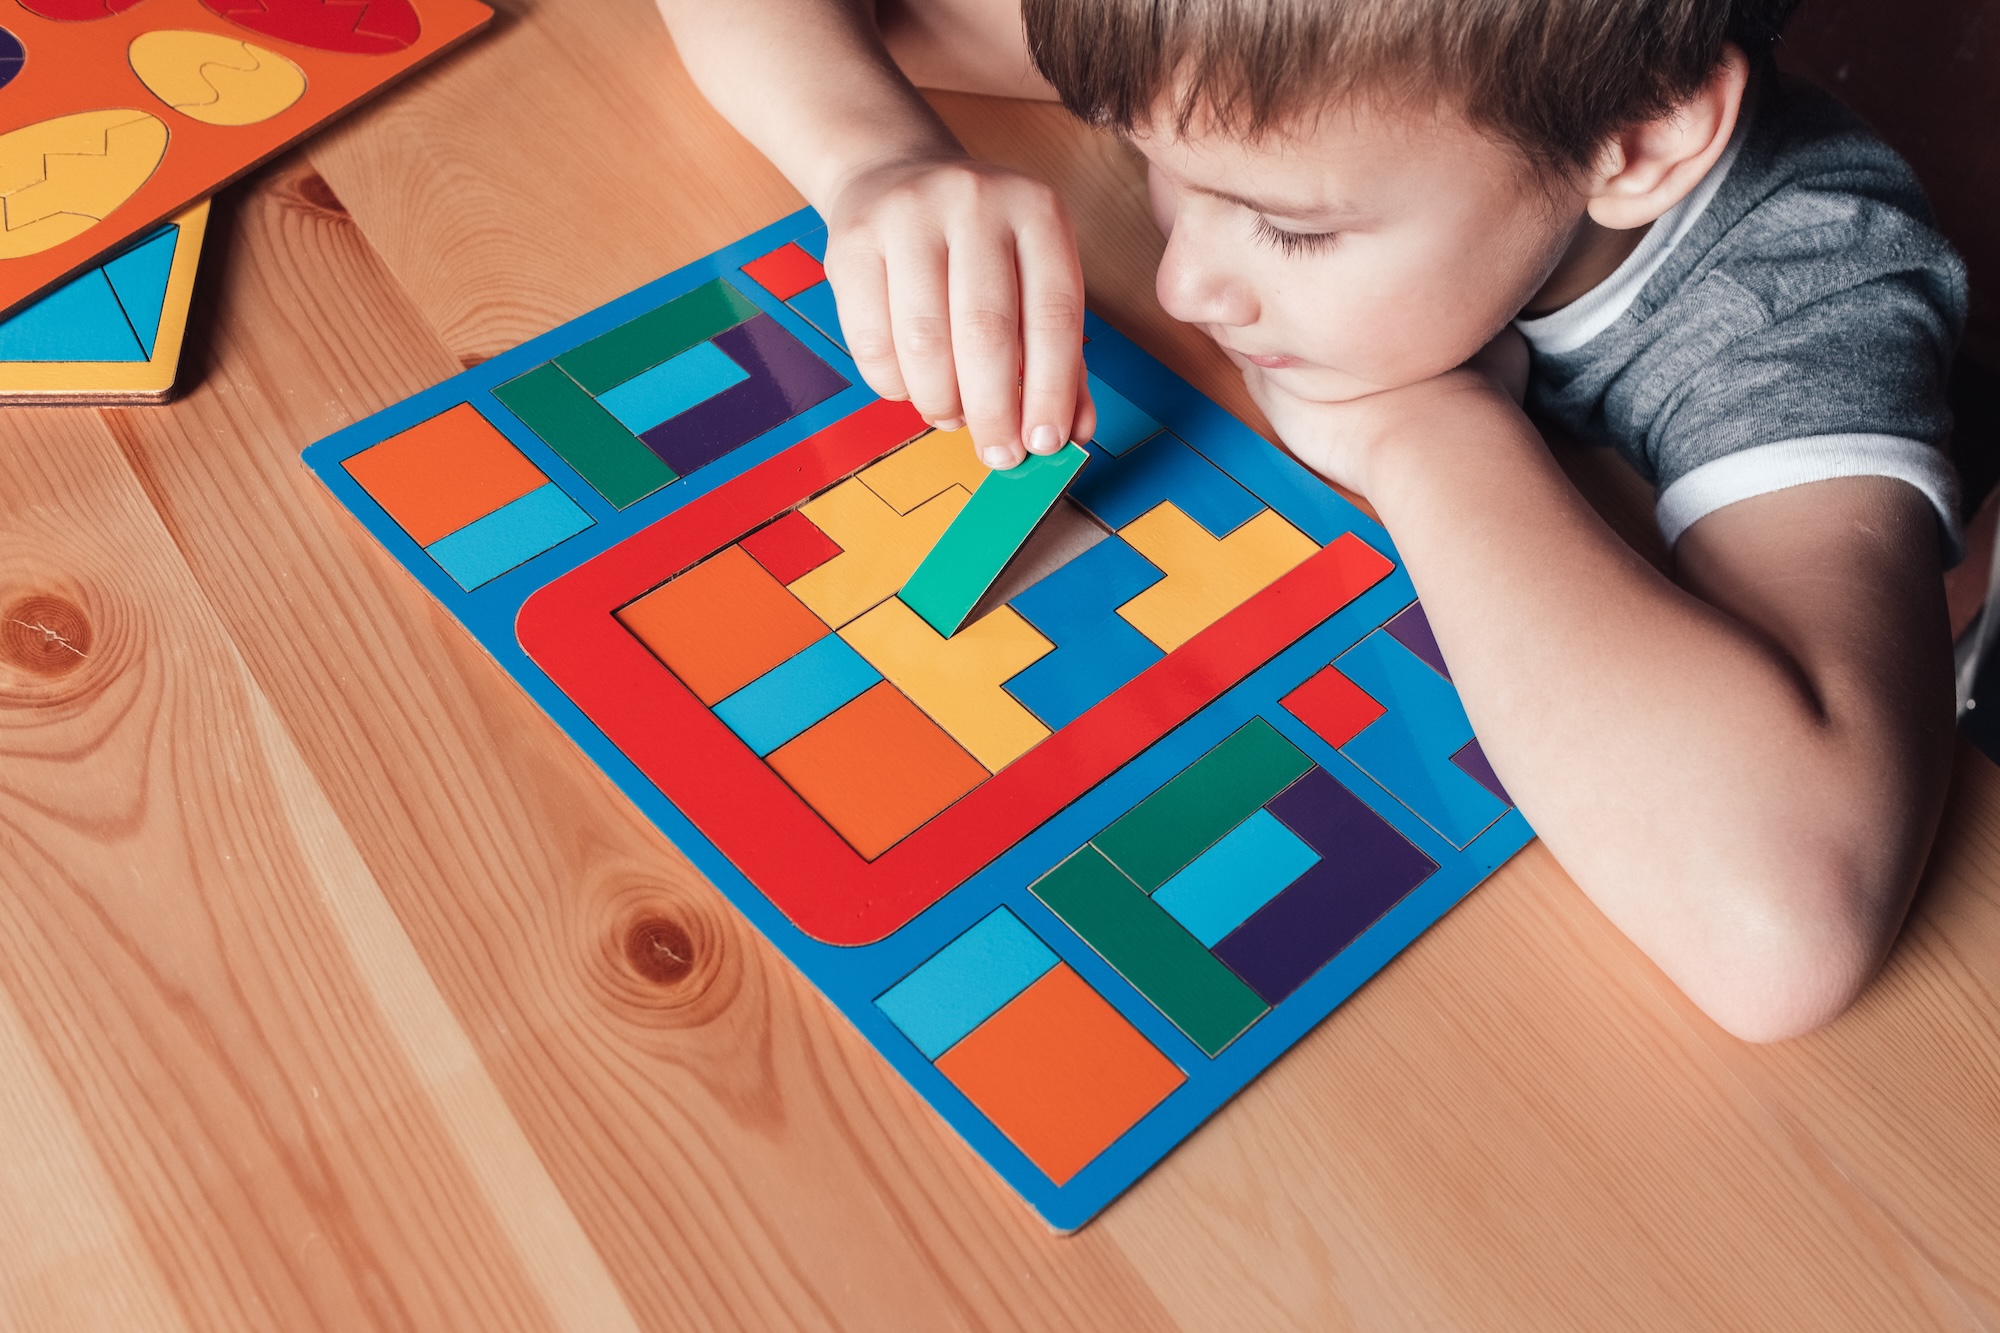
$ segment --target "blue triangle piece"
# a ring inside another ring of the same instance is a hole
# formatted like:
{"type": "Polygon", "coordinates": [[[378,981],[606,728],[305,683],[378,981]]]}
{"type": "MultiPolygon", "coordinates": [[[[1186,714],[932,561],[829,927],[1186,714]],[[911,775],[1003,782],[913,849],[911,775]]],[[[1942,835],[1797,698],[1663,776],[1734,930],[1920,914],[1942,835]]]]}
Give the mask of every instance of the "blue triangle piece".
{"type": "Polygon", "coordinates": [[[151,358],[162,315],[173,258],[179,236],[179,227],[169,225],[132,250],[105,265],[104,271],[145,351],[146,360],[151,358]]]}
{"type": "Polygon", "coordinates": [[[31,362],[141,362],[151,358],[140,346],[102,268],[91,270],[47,295],[0,324],[0,361],[31,362]]]}

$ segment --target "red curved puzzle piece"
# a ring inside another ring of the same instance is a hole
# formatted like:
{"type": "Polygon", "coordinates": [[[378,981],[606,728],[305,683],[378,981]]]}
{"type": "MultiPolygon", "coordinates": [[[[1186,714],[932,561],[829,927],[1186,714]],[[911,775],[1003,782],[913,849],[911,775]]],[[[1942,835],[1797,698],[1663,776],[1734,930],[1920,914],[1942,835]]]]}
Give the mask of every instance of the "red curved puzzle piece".
{"type": "MultiPolygon", "coordinates": [[[[421,23],[411,0],[203,0],[204,6],[214,14],[252,32],[320,50],[362,54],[386,54],[406,49],[418,39],[421,23]]],[[[65,3],[78,3],[82,0],[61,0],[65,3]]],[[[101,0],[118,5],[121,0],[101,0]]]]}
{"type": "Polygon", "coordinates": [[[141,0],[18,0],[24,9],[45,19],[69,22],[91,21],[108,17],[124,11],[136,5],[141,0]]]}

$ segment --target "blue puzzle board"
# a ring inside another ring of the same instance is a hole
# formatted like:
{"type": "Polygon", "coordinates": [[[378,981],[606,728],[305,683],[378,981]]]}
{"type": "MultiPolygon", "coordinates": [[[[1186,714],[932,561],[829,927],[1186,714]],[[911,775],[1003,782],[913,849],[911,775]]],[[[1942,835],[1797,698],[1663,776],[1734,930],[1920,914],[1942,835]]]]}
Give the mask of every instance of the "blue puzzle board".
{"type": "MultiPolygon", "coordinates": [[[[876,404],[842,347],[829,289],[815,277],[825,229],[808,209],[311,446],[305,459],[335,496],[1051,1227],[1071,1231],[1108,1204],[1533,836],[1485,764],[1387,533],[1329,487],[1093,316],[1085,350],[1104,425],[1071,497],[1111,535],[1010,600],[1021,633],[1061,644],[1004,682],[1010,698],[1055,737],[1174,651],[1128,612],[1167,576],[1139,549],[1170,507],[1185,544],[1279,529],[1316,550],[1353,537],[1387,559],[1383,576],[876,940],[832,945],[801,928],[749,872],[745,848],[719,846],[523,646],[516,623],[537,592],[646,536],[805,440],[876,404]]],[[[928,728],[921,689],[819,626],[751,681],[727,680],[702,695],[742,748],[812,804],[811,740],[853,709],[888,707],[928,728]]],[[[740,552],[758,556],[786,596],[807,597],[811,563],[843,557],[811,501],[727,550],[740,577],[764,579],[740,552]]],[[[697,695],[704,677],[645,634],[635,614],[627,625],[697,695]]],[[[881,856],[829,806],[813,806],[862,858],[881,856]]]]}

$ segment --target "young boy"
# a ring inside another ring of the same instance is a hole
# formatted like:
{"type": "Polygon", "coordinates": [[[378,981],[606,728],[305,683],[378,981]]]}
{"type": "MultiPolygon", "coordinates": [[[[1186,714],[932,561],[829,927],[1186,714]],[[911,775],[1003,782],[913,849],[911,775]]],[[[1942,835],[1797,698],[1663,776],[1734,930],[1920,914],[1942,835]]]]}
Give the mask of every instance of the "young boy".
{"type": "Polygon", "coordinates": [[[1374,504],[1407,563],[1486,752],[1523,812],[1592,900],[1719,1024],[1753,1041],[1806,1033],[1844,1010],[1880,964],[1904,914],[1938,819],[1952,748],[1952,686],[1939,567],[1958,545],[1941,380],[1964,317],[1964,279],[1906,167],[1835,104],[1777,78],[1766,55],[1789,0],[1032,0],[906,0],[877,18],[858,0],[660,0],[685,60],[704,89],[830,221],[828,266],[853,352],[870,385],[948,427],[965,420],[990,466],[1092,431],[1079,354],[1083,289],[1067,220],[1045,186],[968,159],[909,83],[1049,96],[1143,152],[1165,248],[1156,285],[1165,310],[1215,337],[1293,453],[1374,504]],[[1665,578],[1618,540],[1572,488],[1517,402],[1576,438],[1613,445],[1658,489],[1658,517],[1676,566],[1665,578]]]}

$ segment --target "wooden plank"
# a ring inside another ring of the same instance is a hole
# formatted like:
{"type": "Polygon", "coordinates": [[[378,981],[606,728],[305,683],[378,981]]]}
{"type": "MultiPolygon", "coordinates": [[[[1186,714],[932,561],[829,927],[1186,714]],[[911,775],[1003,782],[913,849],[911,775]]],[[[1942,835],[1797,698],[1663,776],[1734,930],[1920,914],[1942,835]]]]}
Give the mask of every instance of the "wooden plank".
{"type": "MultiPolygon", "coordinates": [[[[186,1325],[204,1330],[414,1327],[544,1330],[552,1326],[413,1069],[353,966],[298,848],[256,730],[254,701],[233,648],[101,423],[80,411],[0,416],[0,959],[0,974],[25,1033],[75,1116],[74,1128],[130,1216],[130,1227],[186,1325]]],[[[133,1295],[138,1261],[107,1222],[94,1257],[133,1295]]],[[[7,1235],[0,1250],[31,1247],[30,1237],[7,1235]]]]}

